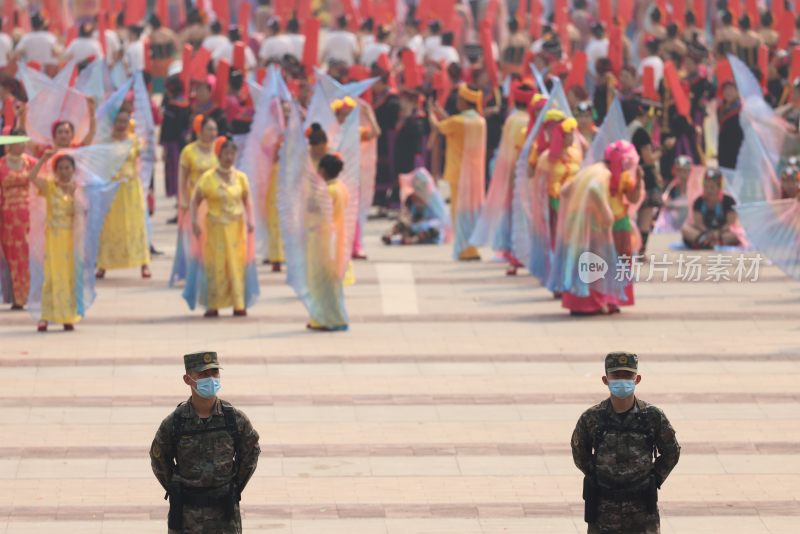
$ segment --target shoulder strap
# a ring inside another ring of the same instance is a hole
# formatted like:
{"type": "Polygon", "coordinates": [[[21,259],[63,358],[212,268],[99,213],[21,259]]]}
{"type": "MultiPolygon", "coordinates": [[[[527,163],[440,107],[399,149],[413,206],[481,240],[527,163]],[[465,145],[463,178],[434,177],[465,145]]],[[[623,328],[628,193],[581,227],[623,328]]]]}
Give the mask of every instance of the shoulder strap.
{"type": "Polygon", "coordinates": [[[233,438],[235,450],[238,452],[240,448],[240,437],[236,421],[235,410],[232,405],[222,402],[222,409],[225,422],[225,428],[233,438]]]}

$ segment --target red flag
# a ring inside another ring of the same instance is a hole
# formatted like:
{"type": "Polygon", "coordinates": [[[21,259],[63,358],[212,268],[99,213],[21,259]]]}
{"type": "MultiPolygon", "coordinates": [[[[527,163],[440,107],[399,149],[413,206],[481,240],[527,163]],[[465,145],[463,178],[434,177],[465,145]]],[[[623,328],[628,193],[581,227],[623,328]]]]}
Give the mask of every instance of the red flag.
{"type": "Polygon", "coordinates": [[[238,19],[238,26],[240,30],[243,42],[247,43],[249,39],[249,31],[251,11],[251,7],[250,3],[246,1],[242,1],[239,6],[238,19]]]}
{"type": "Polygon", "coordinates": [[[310,78],[313,74],[313,68],[317,65],[318,57],[318,46],[320,23],[317,19],[312,17],[305,20],[304,27],[305,41],[303,53],[303,64],[306,70],[306,73],[310,78]]]}
{"type": "Polygon", "coordinates": [[[760,25],[760,15],[757,0],[746,0],[746,11],[751,23],[752,28],[758,28],[760,25]]]}
{"type": "Polygon", "coordinates": [[[404,81],[403,85],[405,88],[415,90],[421,85],[421,78],[416,61],[415,53],[409,49],[404,49],[401,53],[401,61],[402,63],[404,76],[403,77],[404,81]]]}
{"type": "Polygon", "coordinates": [[[664,68],[664,77],[677,110],[679,114],[685,117],[691,122],[690,107],[690,101],[680,81],[675,65],[672,61],[666,61],[664,68]]]}
{"type": "Polygon", "coordinates": [[[600,21],[604,24],[606,28],[610,27],[613,21],[612,6],[611,0],[598,0],[598,14],[600,21]]]}
{"type": "Polygon", "coordinates": [[[3,124],[4,128],[13,128],[16,122],[15,105],[15,100],[13,96],[6,96],[3,102],[3,124]]]}
{"type": "Polygon", "coordinates": [[[758,65],[761,75],[761,84],[762,90],[766,95],[767,89],[767,79],[769,56],[769,51],[767,45],[761,44],[758,50],[758,65]]]}
{"type": "Polygon", "coordinates": [[[788,80],[789,84],[793,84],[796,79],[800,76],[800,47],[793,47],[791,54],[791,60],[790,67],[789,76],[788,80]]]}
{"type": "Polygon", "coordinates": [[[633,18],[633,0],[617,0],[617,15],[623,27],[626,27],[633,18]]]}
{"type": "Polygon", "coordinates": [[[532,0],[531,4],[529,32],[530,36],[537,39],[541,36],[541,28],[542,4],[537,0],[532,0]]]}
{"type": "Polygon", "coordinates": [[[573,87],[584,87],[586,82],[587,56],[584,51],[577,51],[572,55],[571,62],[572,64],[565,81],[564,89],[568,91],[573,87]]]}
{"type": "Polygon", "coordinates": [[[70,27],[67,33],[67,37],[66,41],[67,47],[78,35],[78,27],[73,25],[74,26],[70,27]]]}
{"type": "Polygon", "coordinates": [[[370,72],[367,68],[362,65],[355,64],[348,68],[348,75],[349,81],[360,81],[368,79],[370,76],[370,72]]]}
{"type": "MultiPolygon", "coordinates": [[[[788,48],[789,41],[792,39],[795,27],[794,22],[794,18],[791,14],[784,11],[784,15],[777,19],[778,23],[778,31],[779,35],[778,48],[783,49],[788,48]]],[[[780,2],[776,2],[775,5],[781,4],[780,2]]]]}
{"type": "Polygon", "coordinates": [[[617,24],[613,24],[610,29],[609,34],[609,38],[608,57],[611,62],[613,71],[618,75],[623,65],[623,53],[622,32],[621,27],[617,24]]]}
{"type": "Polygon", "coordinates": [[[518,3],[516,15],[516,19],[520,27],[524,26],[528,9],[528,0],[519,0],[518,3]]]}
{"type": "Polygon", "coordinates": [[[483,51],[484,64],[492,87],[496,87],[499,82],[499,77],[497,65],[493,53],[493,43],[491,31],[491,19],[486,19],[481,23],[480,34],[480,40],[483,51]]]}
{"type": "Polygon", "coordinates": [[[452,84],[444,60],[440,64],[440,68],[434,79],[434,88],[437,92],[437,100],[440,106],[444,107],[450,94],[452,88],[452,84]]]}
{"type": "Polygon", "coordinates": [[[165,27],[170,27],[170,20],[168,4],[168,0],[157,0],[156,7],[156,11],[157,15],[161,22],[165,27]]]}
{"type": "Polygon", "coordinates": [[[643,70],[642,80],[643,82],[643,97],[648,100],[653,101],[659,101],[659,95],[655,85],[654,66],[645,66],[643,70]]]}
{"type": "Polygon", "coordinates": [[[569,55],[571,50],[568,32],[568,8],[566,0],[555,0],[555,23],[557,27],[557,31],[561,42],[562,54],[566,54],[569,55]]]}
{"type": "Polygon", "coordinates": [[[75,82],[77,78],[78,72],[78,70],[77,65],[73,65],[73,66],[68,84],[69,87],[74,87],[75,82]]]}
{"type": "Polygon", "coordinates": [[[224,31],[227,31],[230,25],[230,6],[231,2],[228,0],[212,0],[212,7],[217,19],[221,24],[224,31]]]}
{"type": "Polygon", "coordinates": [[[373,6],[371,0],[361,0],[359,6],[360,14],[361,18],[368,18],[373,17],[373,6]]]}
{"type": "Polygon", "coordinates": [[[106,31],[108,27],[108,16],[106,12],[101,11],[98,15],[98,37],[104,57],[107,56],[107,48],[106,31]]]}
{"type": "Polygon", "coordinates": [[[141,24],[146,15],[147,6],[147,2],[137,1],[126,2],[124,11],[125,15],[124,22],[126,26],[133,26],[141,24]]]}
{"type": "Polygon", "coordinates": [[[264,80],[266,76],[267,70],[265,67],[261,67],[257,69],[255,74],[257,83],[259,85],[263,85],[264,80]]]}
{"type": "Polygon", "coordinates": [[[246,69],[245,56],[245,49],[246,45],[241,41],[237,41],[234,45],[233,53],[232,58],[234,68],[244,73],[246,69]]]}
{"type": "Polygon", "coordinates": [[[706,14],[705,10],[706,0],[693,0],[693,13],[699,27],[704,27],[705,23],[705,18],[706,14]]]}
{"type": "Polygon", "coordinates": [[[731,13],[733,21],[733,26],[738,26],[738,22],[740,14],[740,9],[739,0],[727,0],[728,10],[731,13]]]}
{"type": "Polygon", "coordinates": [[[735,82],[730,64],[727,59],[723,59],[718,61],[715,68],[715,73],[718,91],[718,96],[721,96],[723,85],[728,82],[735,82]]]}
{"type": "Polygon", "coordinates": [[[672,0],[672,16],[669,18],[674,21],[675,21],[681,31],[685,28],[686,0],[672,0]]]}
{"type": "Polygon", "coordinates": [[[10,35],[12,33],[14,26],[14,21],[16,2],[13,0],[4,0],[3,23],[2,27],[2,31],[10,35]]]}
{"type": "Polygon", "coordinates": [[[661,20],[663,21],[667,19],[668,12],[667,11],[667,1],[665,0],[657,0],[657,2],[656,3],[661,15],[661,20]]]}
{"type": "Polygon", "coordinates": [[[220,108],[224,108],[228,90],[228,83],[230,71],[230,65],[224,60],[218,60],[216,68],[216,85],[213,97],[215,104],[220,108]]]}
{"type": "Polygon", "coordinates": [[[203,81],[207,80],[208,74],[208,64],[211,59],[211,54],[209,50],[201,47],[194,56],[191,61],[190,81],[203,81]]]}
{"type": "Polygon", "coordinates": [[[188,96],[189,90],[192,56],[193,50],[191,45],[185,44],[182,50],[182,65],[181,80],[183,84],[185,96],[188,96]]]}
{"type": "Polygon", "coordinates": [[[296,15],[297,19],[301,21],[305,21],[312,17],[311,0],[297,0],[296,11],[296,15]]]}
{"type": "Polygon", "coordinates": [[[342,4],[344,12],[348,19],[349,27],[352,31],[357,31],[359,24],[359,18],[358,13],[355,8],[353,4],[352,0],[342,0],[342,4]]]}
{"type": "Polygon", "coordinates": [[[152,73],[152,56],[150,39],[146,37],[142,39],[144,48],[143,52],[144,58],[144,72],[148,73],[152,73]]]}
{"type": "Polygon", "coordinates": [[[64,29],[65,31],[63,20],[63,8],[61,0],[43,0],[43,6],[49,21],[50,30],[57,35],[63,35],[64,29]]]}

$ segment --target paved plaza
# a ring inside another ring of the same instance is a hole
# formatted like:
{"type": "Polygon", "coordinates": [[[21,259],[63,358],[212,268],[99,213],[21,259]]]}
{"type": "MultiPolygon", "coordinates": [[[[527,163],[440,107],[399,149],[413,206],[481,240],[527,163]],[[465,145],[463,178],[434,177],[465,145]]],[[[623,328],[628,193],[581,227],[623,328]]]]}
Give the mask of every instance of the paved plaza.
{"type": "MultiPolygon", "coordinates": [[[[681,460],[660,494],[663,533],[797,533],[800,526],[800,287],[771,266],[762,264],[757,281],[681,282],[673,265],[666,279],[637,284],[637,306],[613,317],[573,318],[526,274],[508,278],[499,263],[454,263],[447,247],[388,248],[378,242],[387,221],[371,221],[366,231],[369,261],[356,263],[357,284],[346,292],[352,322],[350,332],[329,334],[307,332],[305,311],[281,276],[261,267],[261,299],[247,318],[202,319],[202,311],[189,312],[177,291],[166,284],[174,249],[174,227],[162,224],[170,214],[164,201],[156,222],[155,241],[166,254],[154,260],[152,281],[139,280],[137,271],[110,272],[98,285],[98,300],[75,333],[37,334],[29,314],[0,311],[0,406],[0,533],[166,533],[167,504],[149,466],[148,449],[159,422],[189,393],[181,378],[183,353],[205,349],[218,351],[223,365],[221,396],[246,411],[260,435],[263,451],[257,472],[243,495],[244,532],[311,534],[515,534],[584,532],[580,476],[572,461],[568,441],[580,412],[609,394],[600,381],[606,351],[637,351],[643,380],[636,393],[666,410],[683,447],[681,460]]],[[[654,236],[651,251],[678,260],[668,245],[676,236],[654,236]]]]}

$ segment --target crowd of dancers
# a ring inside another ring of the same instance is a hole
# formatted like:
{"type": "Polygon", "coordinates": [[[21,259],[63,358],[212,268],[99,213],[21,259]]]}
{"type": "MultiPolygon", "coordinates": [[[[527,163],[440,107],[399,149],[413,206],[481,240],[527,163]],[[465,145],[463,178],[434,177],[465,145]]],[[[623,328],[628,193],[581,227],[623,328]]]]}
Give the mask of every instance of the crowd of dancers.
{"type": "Polygon", "coordinates": [[[771,16],[776,10],[793,20],[794,5],[727,2],[615,2],[532,2],[376,2],[272,3],[239,1],[234,24],[229,2],[158,2],[155,11],[76,17],[71,28],[63,14],[7,10],[14,31],[0,35],[0,93],[4,154],[0,161],[0,294],[13,310],[29,309],[44,332],[52,322],[71,331],[95,300],[95,283],[118,269],[136,268],[148,280],[154,247],[151,219],[156,211],[153,176],[161,153],[165,194],[175,200],[176,250],[168,284],[179,287],[190,310],[200,306],[209,319],[227,309],[243,317],[259,296],[259,264],[281,272],[308,310],[310,330],[337,331],[349,328],[344,289],[355,282],[352,261],[368,258],[363,230],[370,215],[387,218],[384,245],[452,245],[455,261],[480,261],[479,248],[489,246],[512,277],[523,267],[574,315],[612,314],[634,303],[632,264],[644,259],[651,232],[680,232],[679,249],[714,249],[749,246],[759,250],[791,276],[800,280],[800,142],[800,31],[771,16]],[[597,278],[584,276],[585,254],[623,272],[597,278]]]}

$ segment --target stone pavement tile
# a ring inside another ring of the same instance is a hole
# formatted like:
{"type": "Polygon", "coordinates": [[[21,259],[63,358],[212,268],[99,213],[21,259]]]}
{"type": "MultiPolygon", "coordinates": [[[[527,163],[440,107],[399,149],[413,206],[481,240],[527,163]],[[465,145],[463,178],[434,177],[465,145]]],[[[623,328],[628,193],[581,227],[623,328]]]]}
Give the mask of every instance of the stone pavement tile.
{"type": "MultiPolygon", "coordinates": [[[[462,375],[454,376],[374,376],[367,380],[357,377],[341,377],[317,376],[303,377],[289,376],[269,378],[265,376],[229,377],[223,374],[225,391],[229,394],[248,394],[297,395],[298,390],[310,394],[366,395],[373,394],[439,394],[460,393],[476,395],[531,392],[557,394],[567,391],[596,391],[599,397],[605,394],[597,376],[568,376],[556,374],[543,381],[537,374],[504,376],[495,375],[481,376],[462,375]]],[[[179,381],[180,374],[175,376],[156,376],[144,383],[119,376],[104,380],[80,377],[70,378],[30,379],[21,378],[9,383],[3,395],[10,398],[33,397],[52,397],[56,391],[59,396],[106,396],[110,397],[156,395],[160,392],[174,392],[183,396],[188,388],[179,381]]],[[[645,375],[640,388],[643,394],[691,393],[708,393],[711,398],[714,393],[740,393],[744,391],[768,391],[774,394],[800,394],[800,374],[772,373],[763,371],[755,375],[717,374],[712,381],[701,375],[645,375]]]]}
{"type": "Polygon", "coordinates": [[[681,517],[667,516],[662,520],[676,533],[682,533],[715,534],[723,532],[727,534],[770,534],[771,530],[766,526],[759,516],[733,516],[681,517]]]}
{"type": "Polygon", "coordinates": [[[326,458],[283,458],[280,463],[282,467],[282,477],[301,477],[305,478],[324,477],[368,477],[370,473],[370,459],[366,458],[346,457],[330,457],[326,458]]]}
{"type": "Polygon", "coordinates": [[[463,473],[460,469],[460,462],[454,457],[409,457],[405,458],[393,457],[374,457],[369,459],[371,470],[373,476],[398,476],[417,475],[440,476],[457,476],[463,473]]]}
{"type": "MultiPolygon", "coordinates": [[[[349,445],[361,443],[368,444],[406,444],[499,443],[514,443],[527,444],[537,440],[547,443],[566,443],[574,428],[576,418],[562,421],[553,421],[403,422],[381,423],[377,422],[303,423],[290,422],[280,423],[251,419],[267,444],[312,444],[349,445]]],[[[16,424],[4,425],[4,447],[119,447],[138,446],[149,447],[160,419],[156,419],[150,424],[129,424],[97,425],[75,424],[44,425],[16,424]]],[[[695,420],[681,422],[677,428],[679,439],[684,442],[714,443],[724,436],[728,439],[756,440],[760,443],[795,442],[800,441],[800,427],[795,420],[695,420]]]]}
{"type": "Polygon", "coordinates": [[[544,518],[502,519],[479,519],[483,534],[530,534],[534,533],[549,534],[577,534],[586,531],[585,524],[577,524],[573,518],[544,518]]]}
{"type": "Polygon", "coordinates": [[[527,457],[511,456],[503,457],[481,456],[477,457],[463,456],[458,456],[457,461],[461,474],[465,476],[479,476],[483,475],[490,476],[531,475],[546,475],[548,472],[545,462],[545,457],[527,457]]]}
{"type": "Polygon", "coordinates": [[[21,458],[17,457],[11,457],[9,458],[4,458],[0,459],[0,478],[5,479],[11,479],[16,478],[21,458]]]}

